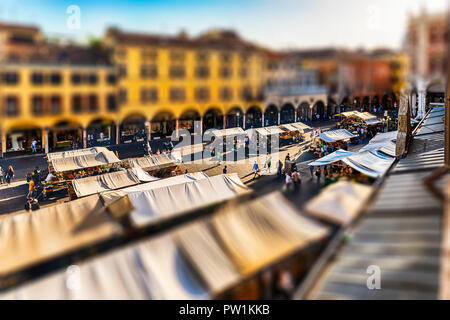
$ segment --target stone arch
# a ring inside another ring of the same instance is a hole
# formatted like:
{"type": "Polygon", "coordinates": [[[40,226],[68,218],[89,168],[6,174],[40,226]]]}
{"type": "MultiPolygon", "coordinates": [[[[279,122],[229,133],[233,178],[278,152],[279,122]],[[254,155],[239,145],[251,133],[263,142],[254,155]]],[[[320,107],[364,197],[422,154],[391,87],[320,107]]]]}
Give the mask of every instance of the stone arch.
{"type": "Polygon", "coordinates": [[[238,106],[234,106],[227,111],[226,123],[226,127],[229,128],[239,127],[243,127],[244,115],[242,108],[238,106]]]}
{"type": "Polygon", "coordinates": [[[123,118],[119,128],[120,142],[123,143],[127,142],[140,141],[147,138],[146,129],[147,118],[143,114],[139,113],[132,113],[123,118]]]}
{"type": "Polygon", "coordinates": [[[258,106],[252,106],[246,110],[246,119],[245,128],[257,128],[262,126],[262,109],[258,106]]]}
{"type": "Polygon", "coordinates": [[[306,101],[304,101],[300,103],[298,109],[298,115],[297,117],[299,121],[306,121],[310,120],[310,104],[306,101]]]}
{"type": "Polygon", "coordinates": [[[151,132],[152,138],[156,137],[161,138],[166,138],[171,136],[173,131],[176,129],[176,119],[174,115],[171,111],[167,110],[162,110],[154,115],[151,121],[151,132]]]}
{"type": "Polygon", "coordinates": [[[203,118],[203,129],[206,130],[213,128],[219,129],[223,129],[223,114],[222,110],[217,107],[211,107],[204,113],[203,118]]]}
{"type": "Polygon", "coordinates": [[[199,112],[195,109],[191,108],[184,110],[181,114],[179,118],[179,129],[183,129],[187,130],[192,133],[196,131],[201,132],[200,127],[195,127],[200,125],[201,116],[199,112]]]}
{"type": "Polygon", "coordinates": [[[280,124],[283,124],[292,123],[296,121],[295,116],[295,108],[293,104],[291,103],[287,103],[283,105],[280,111],[280,124]]]}
{"type": "Polygon", "coordinates": [[[278,115],[279,111],[276,105],[272,104],[271,104],[267,106],[264,113],[264,126],[270,126],[277,125],[278,123],[278,115]]]}

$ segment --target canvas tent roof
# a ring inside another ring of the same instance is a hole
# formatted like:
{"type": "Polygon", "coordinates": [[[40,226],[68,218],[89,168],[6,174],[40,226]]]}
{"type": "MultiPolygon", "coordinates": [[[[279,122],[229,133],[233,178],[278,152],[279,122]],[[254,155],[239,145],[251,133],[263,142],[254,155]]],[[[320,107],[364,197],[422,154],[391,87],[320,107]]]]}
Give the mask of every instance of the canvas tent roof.
{"type": "Polygon", "coordinates": [[[282,124],[284,125],[280,125],[280,129],[281,128],[285,129],[291,132],[300,131],[302,131],[297,127],[296,127],[291,124],[282,124]]]}
{"type": "Polygon", "coordinates": [[[381,122],[376,116],[376,115],[371,114],[368,112],[350,111],[346,111],[348,112],[343,112],[339,114],[345,117],[356,117],[362,120],[367,124],[370,125],[377,124],[381,122]]]}
{"type": "Polygon", "coordinates": [[[230,209],[212,217],[212,224],[222,242],[240,271],[244,275],[248,275],[275,261],[280,259],[305,246],[324,237],[327,233],[327,229],[305,217],[301,216],[287,199],[279,193],[274,193],[252,201],[247,204],[230,209]]]}
{"type": "Polygon", "coordinates": [[[327,187],[317,196],[308,202],[305,207],[305,211],[310,214],[337,224],[344,225],[350,223],[360,211],[371,193],[372,187],[356,183],[344,181],[340,181],[327,187]]]}
{"type": "Polygon", "coordinates": [[[306,131],[312,130],[313,129],[309,126],[301,122],[291,123],[292,126],[297,128],[305,132],[306,131]]]}
{"type": "Polygon", "coordinates": [[[103,209],[103,203],[97,194],[88,197],[57,205],[40,209],[38,212],[32,214],[24,213],[3,217],[0,221],[0,274],[5,274],[62,254],[75,249],[103,240],[110,238],[121,233],[121,227],[112,221],[103,209]]]}
{"type": "Polygon", "coordinates": [[[72,181],[72,185],[77,197],[82,197],[110,190],[118,189],[135,185],[140,183],[139,179],[131,169],[126,170],[88,177],[80,179],[75,179],[72,181]]]}
{"type": "Polygon", "coordinates": [[[294,207],[279,193],[274,193],[244,204],[239,204],[237,212],[232,205],[210,216],[158,236],[101,255],[78,264],[79,287],[75,290],[67,285],[69,273],[64,269],[0,294],[0,299],[190,299],[206,299],[229,288],[251,272],[257,271],[271,263],[304,246],[325,236],[328,229],[298,214],[294,207]],[[246,261],[250,262],[250,266],[240,264],[246,261]]]}
{"type": "Polygon", "coordinates": [[[370,177],[377,178],[385,174],[385,173],[393,163],[395,159],[391,157],[382,154],[378,152],[368,151],[363,151],[365,152],[360,152],[343,159],[341,160],[354,169],[370,177]]]}
{"type": "Polygon", "coordinates": [[[76,156],[92,154],[95,154],[106,151],[110,151],[107,148],[103,147],[92,147],[94,148],[90,148],[75,150],[71,150],[59,152],[55,152],[47,154],[47,159],[50,160],[63,158],[67,158],[76,156]]]}
{"type": "Polygon", "coordinates": [[[156,155],[141,157],[140,158],[128,159],[131,167],[141,167],[144,171],[149,171],[161,169],[177,165],[175,164],[176,160],[172,155],[162,154],[160,155],[156,155]]]}
{"type": "Polygon", "coordinates": [[[338,150],[334,152],[314,161],[315,162],[309,163],[309,166],[318,166],[327,165],[341,160],[350,156],[356,153],[352,152],[351,152],[343,150],[338,150]]]}
{"type": "Polygon", "coordinates": [[[336,130],[332,130],[320,133],[320,138],[326,142],[331,143],[356,137],[357,136],[344,129],[338,129],[336,130]]]}
{"type": "Polygon", "coordinates": [[[209,295],[206,289],[195,276],[192,269],[183,256],[180,249],[176,244],[171,234],[166,234],[122,248],[78,264],[77,277],[79,286],[72,288],[68,284],[68,274],[66,270],[56,272],[37,280],[5,292],[0,295],[0,299],[97,299],[101,300],[118,299],[136,300],[143,299],[207,299],[209,295]]]}
{"type": "Polygon", "coordinates": [[[132,171],[141,182],[149,182],[159,180],[159,178],[155,177],[150,175],[146,172],[140,167],[132,167],[131,169],[132,171]]]}
{"type": "Polygon", "coordinates": [[[135,208],[131,213],[131,218],[134,224],[138,226],[143,226],[176,216],[188,211],[198,209],[205,206],[223,201],[228,200],[242,194],[251,192],[249,188],[243,184],[236,174],[221,175],[173,184],[164,181],[165,179],[120,190],[102,194],[103,197],[112,197],[117,198],[127,194],[135,208]]]}
{"type": "Polygon", "coordinates": [[[265,136],[279,134],[283,134],[286,132],[283,130],[278,126],[269,126],[271,127],[267,127],[257,128],[255,129],[259,134],[265,136]]]}
{"type": "Polygon", "coordinates": [[[104,151],[97,153],[86,154],[63,158],[56,158],[49,161],[53,169],[57,172],[61,172],[77,170],[104,165],[112,164],[116,163],[121,162],[113,152],[108,150],[104,151]]]}
{"type": "Polygon", "coordinates": [[[218,130],[219,129],[209,129],[211,130],[210,132],[217,137],[237,136],[243,136],[246,134],[244,130],[240,127],[236,127],[234,128],[230,128],[218,130]]]}
{"type": "Polygon", "coordinates": [[[367,145],[360,149],[360,152],[367,151],[380,151],[392,157],[396,157],[396,145],[395,141],[397,137],[398,131],[393,131],[389,132],[383,133],[378,133],[374,138],[373,137],[367,145]]]}

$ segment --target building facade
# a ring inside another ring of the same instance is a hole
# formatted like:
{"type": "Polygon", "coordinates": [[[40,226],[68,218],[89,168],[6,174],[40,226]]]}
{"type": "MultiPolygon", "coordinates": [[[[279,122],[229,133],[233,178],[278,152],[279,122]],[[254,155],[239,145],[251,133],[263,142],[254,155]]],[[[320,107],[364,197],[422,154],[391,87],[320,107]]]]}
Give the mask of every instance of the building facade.
{"type": "Polygon", "coordinates": [[[260,115],[263,111],[263,78],[265,55],[263,50],[244,41],[232,31],[215,30],[191,39],[182,33],[174,37],[169,37],[125,32],[117,29],[108,29],[104,41],[112,54],[112,62],[116,66],[118,77],[118,93],[120,106],[119,119],[121,123],[120,134],[123,139],[128,139],[137,132],[147,131],[148,136],[154,139],[168,137],[174,130],[183,129],[194,130],[194,121],[199,121],[202,130],[216,128],[262,126],[260,115]]]}
{"type": "Polygon", "coordinates": [[[298,58],[302,60],[305,67],[318,69],[319,84],[325,86],[328,90],[328,109],[330,113],[338,113],[344,110],[356,109],[360,110],[371,111],[374,107],[386,109],[395,108],[401,89],[406,87],[408,70],[408,57],[406,53],[382,49],[372,51],[332,49],[322,49],[318,50],[309,50],[293,52],[298,58]]]}
{"type": "Polygon", "coordinates": [[[31,150],[32,141],[36,140],[38,149],[47,152],[51,149],[67,147],[76,142],[80,146],[91,144],[111,144],[114,140],[112,126],[116,124],[118,107],[116,93],[116,81],[115,70],[109,63],[107,57],[93,48],[78,47],[69,45],[65,46],[45,43],[37,28],[11,25],[0,25],[1,50],[0,69],[1,153],[31,150]]]}
{"type": "Polygon", "coordinates": [[[264,118],[265,125],[273,125],[301,121],[312,121],[318,119],[322,119],[328,115],[327,102],[327,88],[318,84],[318,74],[316,68],[309,68],[302,66],[302,61],[288,53],[275,53],[271,52],[268,56],[268,63],[265,74],[265,105],[267,111],[264,118]]]}
{"type": "Polygon", "coordinates": [[[431,103],[444,103],[445,83],[445,77],[447,65],[447,49],[449,37],[447,27],[447,21],[448,13],[429,14],[424,8],[421,13],[415,16],[411,16],[409,20],[408,31],[406,39],[406,50],[408,51],[411,61],[411,65],[409,81],[409,87],[412,93],[411,98],[412,108],[413,114],[421,119],[425,114],[425,107],[431,103]]]}

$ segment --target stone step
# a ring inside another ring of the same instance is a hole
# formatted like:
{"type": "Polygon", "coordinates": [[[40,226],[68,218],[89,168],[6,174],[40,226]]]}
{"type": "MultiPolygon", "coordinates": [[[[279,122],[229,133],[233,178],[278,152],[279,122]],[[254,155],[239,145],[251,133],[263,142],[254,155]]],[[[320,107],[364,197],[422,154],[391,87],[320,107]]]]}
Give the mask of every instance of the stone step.
{"type": "MultiPolygon", "coordinates": [[[[439,272],[432,272],[405,270],[387,270],[381,269],[381,288],[396,290],[410,291],[422,290],[420,291],[438,292],[439,282],[439,272]]],[[[367,285],[367,281],[371,274],[366,273],[366,268],[356,268],[342,267],[338,264],[332,268],[326,280],[327,282],[344,283],[359,285],[362,290],[368,290],[367,285]]]]}
{"type": "Polygon", "coordinates": [[[410,290],[406,291],[383,288],[383,284],[381,284],[381,290],[370,290],[366,287],[361,289],[361,286],[350,283],[342,283],[328,282],[316,296],[315,299],[325,299],[329,300],[336,299],[341,299],[366,300],[410,300],[414,299],[421,300],[435,300],[439,298],[437,292],[424,291],[420,290],[410,290]]]}
{"type": "Polygon", "coordinates": [[[372,242],[368,241],[364,242],[356,242],[354,241],[344,248],[344,253],[364,254],[377,255],[398,255],[407,256],[414,255],[412,256],[420,255],[427,256],[427,255],[431,256],[440,255],[441,247],[441,242],[439,241],[428,242],[420,241],[413,241],[406,243],[389,243],[372,242]]]}
{"type": "Polygon", "coordinates": [[[432,243],[433,242],[441,242],[441,235],[438,230],[434,230],[408,231],[410,230],[402,231],[393,231],[370,230],[366,231],[357,232],[354,236],[354,242],[378,242],[381,244],[387,243],[404,242],[411,242],[415,241],[432,243]]]}
{"type": "Polygon", "coordinates": [[[365,219],[358,227],[358,231],[380,230],[387,231],[401,231],[408,230],[412,231],[429,230],[440,230],[441,224],[441,218],[438,216],[432,216],[428,217],[412,217],[407,219],[401,218],[375,218],[365,219]]]}
{"type": "Polygon", "coordinates": [[[391,270],[405,270],[405,269],[417,271],[439,272],[440,262],[440,255],[428,255],[424,256],[422,255],[412,256],[390,255],[373,255],[346,253],[339,256],[339,266],[345,267],[362,268],[366,268],[371,265],[378,265],[382,270],[386,269],[391,270]]]}

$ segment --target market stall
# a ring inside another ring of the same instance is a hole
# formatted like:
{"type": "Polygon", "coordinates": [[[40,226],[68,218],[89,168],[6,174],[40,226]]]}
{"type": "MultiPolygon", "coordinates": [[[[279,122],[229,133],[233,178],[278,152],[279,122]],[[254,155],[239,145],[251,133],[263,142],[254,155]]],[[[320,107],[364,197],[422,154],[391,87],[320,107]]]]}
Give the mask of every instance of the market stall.
{"type": "Polygon", "coordinates": [[[252,191],[242,183],[237,174],[221,175],[210,177],[200,173],[195,175],[183,175],[160,180],[123,189],[116,191],[102,193],[103,198],[117,199],[127,195],[133,204],[134,208],[130,215],[132,222],[137,226],[143,226],[156,223],[167,220],[198,208],[232,199],[240,195],[247,194],[252,191]]]}
{"type": "Polygon", "coordinates": [[[120,170],[122,162],[113,152],[105,148],[97,147],[93,148],[48,154],[48,170],[52,177],[43,183],[43,196],[46,197],[61,191],[65,192],[73,179],[79,179],[87,177],[96,176],[120,170]]]}
{"type": "Polygon", "coordinates": [[[173,171],[176,171],[177,166],[177,160],[170,154],[162,154],[158,155],[147,156],[138,158],[127,159],[126,161],[131,168],[140,168],[148,173],[152,176],[159,177],[166,177],[171,175],[173,171]]]}
{"type": "Polygon", "coordinates": [[[284,137],[284,135],[282,135],[282,139],[283,137],[286,139],[290,138],[294,142],[300,142],[300,141],[305,139],[305,134],[310,131],[312,130],[312,128],[300,122],[295,123],[285,124],[284,124],[279,127],[284,130],[285,130],[287,136],[289,137],[284,137]]]}
{"type": "Polygon", "coordinates": [[[353,221],[361,210],[363,206],[372,192],[372,187],[357,183],[344,181],[340,181],[327,187],[321,191],[321,193],[308,202],[305,206],[305,212],[321,219],[340,225],[346,225],[353,221]]]}
{"type": "MultiPolygon", "coordinates": [[[[297,261],[302,258],[302,251],[326,237],[328,233],[327,228],[299,214],[292,204],[279,193],[273,193],[250,202],[226,207],[208,217],[203,218],[161,234],[80,262],[73,267],[79,276],[74,288],[67,284],[68,269],[64,268],[31,282],[25,283],[0,294],[0,299],[190,299],[206,299],[219,298],[227,291],[237,298],[243,298],[249,294],[245,287],[252,282],[256,298],[262,298],[265,284],[259,274],[283,260],[285,271],[293,262],[292,258],[286,259],[294,254],[297,261]]],[[[273,287],[277,279],[273,277],[271,283],[273,287]]]]}
{"type": "MultiPolygon", "coordinates": [[[[80,179],[75,179],[70,181],[69,186],[69,197],[72,199],[83,197],[90,195],[107,191],[119,189],[139,184],[140,180],[136,174],[134,173],[132,169],[128,169],[96,176],[92,176],[80,179]]],[[[153,178],[152,177],[147,174],[148,178],[153,178]]]]}
{"type": "Polygon", "coordinates": [[[310,148],[314,153],[318,157],[322,157],[327,155],[339,149],[346,150],[348,149],[348,144],[351,140],[358,137],[345,129],[338,129],[336,130],[331,130],[323,132],[313,138],[313,142],[310,148]]]}

